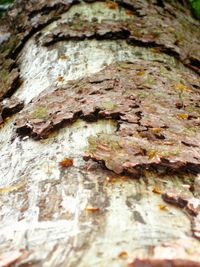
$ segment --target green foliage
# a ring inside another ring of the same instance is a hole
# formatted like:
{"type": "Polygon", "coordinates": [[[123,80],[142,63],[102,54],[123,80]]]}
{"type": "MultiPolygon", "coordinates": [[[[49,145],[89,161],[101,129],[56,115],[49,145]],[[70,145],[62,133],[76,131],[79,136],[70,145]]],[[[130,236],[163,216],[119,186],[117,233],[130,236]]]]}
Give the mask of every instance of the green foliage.
{"type": "Polygon", "coordinates": [[[194,13],[197,18],[200,19],[200,0],[189,0],[190,3],[194,13]]]}
{"type": "Polygon", "coordinates": [[[0,5],[12,3],[14,0],[0,0],[0,5]]]}
{"type": "Polygon", "coordinates": [[[14,2],[14,0],[0,0],[0,18],[6,10],[8,6],[10,3],[14,2]]]}

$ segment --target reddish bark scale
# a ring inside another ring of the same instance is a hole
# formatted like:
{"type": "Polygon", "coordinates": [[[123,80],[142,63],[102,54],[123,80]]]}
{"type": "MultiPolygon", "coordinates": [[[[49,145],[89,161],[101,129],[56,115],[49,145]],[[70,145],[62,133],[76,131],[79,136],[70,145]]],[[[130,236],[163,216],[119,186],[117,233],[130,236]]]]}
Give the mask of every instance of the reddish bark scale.
{"type": "Polygon", "coordinates": [[[93,206],[90,205],[86,206],[85,210],[91,212],[96,212],[100,210],[99,208],[94,206],[93,206]]]}
{"type": "Polygon", "coordinates": [[[59,162],[59,166],[63,168],[67,168],[73,166],[73,159],[69,158],[64,158],[63,160],[59,162]]]}

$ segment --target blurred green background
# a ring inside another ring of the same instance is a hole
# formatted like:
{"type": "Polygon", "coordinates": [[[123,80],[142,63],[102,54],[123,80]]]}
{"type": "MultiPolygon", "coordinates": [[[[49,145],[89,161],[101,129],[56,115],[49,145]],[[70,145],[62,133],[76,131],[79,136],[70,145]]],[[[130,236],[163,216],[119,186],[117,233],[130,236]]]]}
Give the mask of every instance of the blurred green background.
{"type": "Polygon", "coordinates": [[[197,18],[200,19],[200,0],[189,0],[190,3],[194,13],[197,18]]]}
{"type": "Polygon", "coordinates": [[[10,3],[14,2],[14,0],[0,0],[0,18],[2,15],[8,7],[10,3]]]}
{"type": "Polygon", "coordinates": [[[3,5],[14,2],[14,0],[0,0],[0,5],[3,5]]]}

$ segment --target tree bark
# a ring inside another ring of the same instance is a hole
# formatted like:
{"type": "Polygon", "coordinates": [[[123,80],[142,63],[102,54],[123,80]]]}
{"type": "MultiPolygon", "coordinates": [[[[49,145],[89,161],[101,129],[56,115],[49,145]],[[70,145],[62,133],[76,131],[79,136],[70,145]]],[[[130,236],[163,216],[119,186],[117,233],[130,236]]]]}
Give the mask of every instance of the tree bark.
{"type": "Polygon", "coordinates": [[[200,43],[199,22],[193,18],[185,1],[170,1],[120,0],[115,2],[50,0],[18,0],[8,10],[1,22],[0,29],[0,124],[0,159],[0,205],[1,209],[0,244],[0,266],[61,266],[70,267],[111,266],[116,267],[129,266],[200,266],[199,256],[200,218],[199,180],[200,164],[200,105],[200,82],[199,78],[200,62],[200,43]]]}

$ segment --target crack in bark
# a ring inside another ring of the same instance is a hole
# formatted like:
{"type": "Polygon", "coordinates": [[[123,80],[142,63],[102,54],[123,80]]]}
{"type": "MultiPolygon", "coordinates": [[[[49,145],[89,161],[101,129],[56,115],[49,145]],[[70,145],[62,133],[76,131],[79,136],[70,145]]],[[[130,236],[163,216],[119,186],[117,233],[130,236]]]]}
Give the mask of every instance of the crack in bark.
{"type": "Polygon", "coordinates": [[[24,106],[23,102],[16,98],[12,98],[10,99],[5,99],[1,102],[0,103],[0,124],[3,123],[6,118],[20,111],[24,106]]]}

